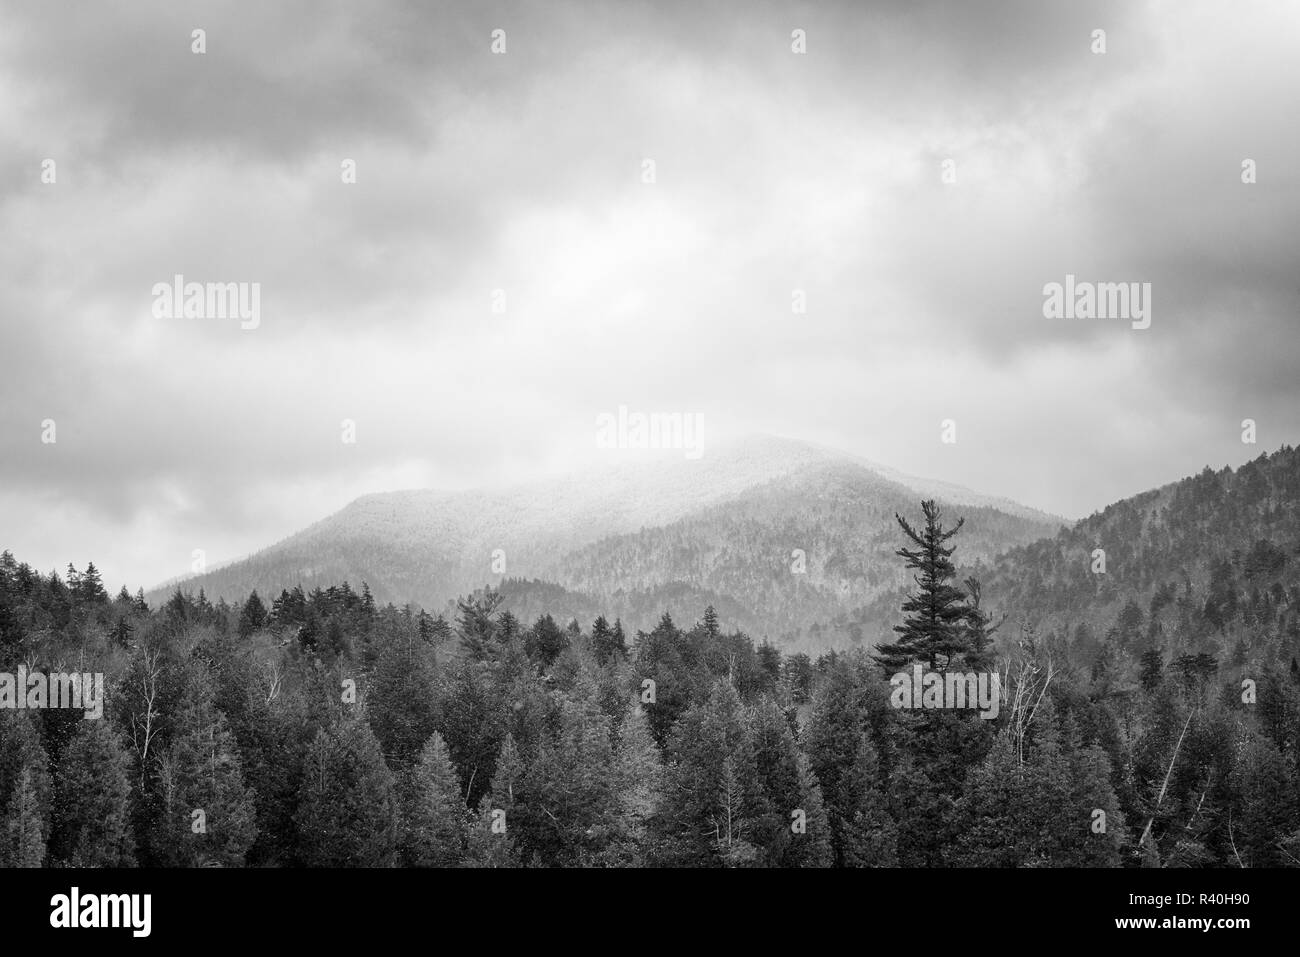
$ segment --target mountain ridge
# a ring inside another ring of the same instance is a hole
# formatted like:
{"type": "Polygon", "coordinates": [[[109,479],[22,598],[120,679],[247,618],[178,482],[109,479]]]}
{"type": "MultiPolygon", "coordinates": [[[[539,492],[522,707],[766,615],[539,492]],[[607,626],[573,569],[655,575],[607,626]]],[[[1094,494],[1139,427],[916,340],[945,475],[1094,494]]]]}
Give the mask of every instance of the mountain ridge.
{"type": "MultiPolygon", "coordinates": [[[[568,570],[581,561],[574,557],[606,540],[625,543],[627,536],[649,535],[687,523],[697,547],[737,556],[732,580],[779,574],[796,548],[835,512],[835,503],[816,498],[845,494],[858,503],[889,503],[874,510],[875,523],[866,539],[882,541],[893,532],[892,511],[907,510],[919,498],[943,489],[942,501],[988,513],[987,551],[1024,543],[1056,530],[1065,520],[951,484],[913,478],[850,453],[778,436],[757,435],[721,445],[696,461],[641,458],[569,476],[495,489],[449,491],[422,489],[370,493],[258,552],[167,586],[168,591],[203,589],[210,599],[242,600],[254,587],[267,598],[299,583],[305,588],[347,580],[368,582],[377,600],[440,609],[457,596],[507,578],[548,581],[573,591],[583,591],[568,570]],[[772,539],[766,552],[719,539],[719,520],[729,534],[772,539]],[[788,516],[805,512],[804,528],[788,516]],[[789,543],[775,530],[789,525],[789,543]]],[[[826,581],[813,582],[837,553],[861,548],[821,527],[820,552],[812,551],[814,574],[801,593],[827,588],[826,581]]],[[[644,582],[646,591],[691,586],[689,574],[660,568],[644,582]]],[[[624,581],[606,580],[590,599],[638,591],[635,574],[624,581]]],[[[736,593],[716,592],[719,603],[762,604],[753,588],[736,593]]],[[[746,623],[765,632],[781,633],[769,601],[765,614],[746,623]]],[[[814,603],[819,615],[855,596],[850,589],[833,599],[824,594],[814,603]]],[[[846,515],[843,528],[863,532],[862,523],[846,515]]],[[[893,564],[892,553],[881,549],[872,561],[893,564]]],[[[645,558],[663,565],[662,553],[645,558]]]]}

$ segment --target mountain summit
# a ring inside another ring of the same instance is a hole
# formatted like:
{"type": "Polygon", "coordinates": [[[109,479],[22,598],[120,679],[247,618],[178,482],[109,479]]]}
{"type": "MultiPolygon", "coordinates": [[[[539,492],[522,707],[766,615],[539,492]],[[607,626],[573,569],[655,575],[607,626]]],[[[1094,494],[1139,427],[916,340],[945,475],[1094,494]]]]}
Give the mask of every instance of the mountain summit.
{"type": "Polygon", "coordinates": [[[689,618],[711,602],[735,624],[762,636],[794,638],[805,626],[849,628],[847,615],[885,589],[903,583],[893,552],[898,537],[893,513],[914,511],[920,497],[932,497],[968,518],[962,549],[969,557],[990,559],[1004,550],[1057,533],[1063,519],[949,484],[917,479],[837,450],[767,434],[712,446],[701,460],[611,453],[627,460],[566,477],[497,490],[451,492],[415,490],[369,494],[289,538],[246,558],[185,581],[185,590],[204,589],[210,599],[242,600],[252,589],[269,598],[286,588],[367,582],[378,602],[415,603],[432,610],[484,585],[504,586],[521,616],[534,610],[530,595],[543,587],[548,611],[581,616],[597,609],[622,616],[631,627],[647,627],[665,611],[689,618]]]}

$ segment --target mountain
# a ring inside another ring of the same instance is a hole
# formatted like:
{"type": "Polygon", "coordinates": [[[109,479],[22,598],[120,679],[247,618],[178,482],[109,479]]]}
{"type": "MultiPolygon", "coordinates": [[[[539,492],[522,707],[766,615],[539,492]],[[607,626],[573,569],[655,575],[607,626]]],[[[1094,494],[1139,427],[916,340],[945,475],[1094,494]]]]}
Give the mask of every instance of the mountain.
{"type": "MultiPolygon", "coordinates": [[[[1011,615],[1002,638],[1015,637],[1024,625],[1042,638],[1059,642],[1061,653],[1089,665],[1114,655],[1134,660],[1147,651],[1160,651],[1167,660],[1196,655],[1289,667],[1292,656],[1300,655],[1300,451],[1286,446],[1236,468],[1204,469],[1200,474],[1121,500],[1046,539],[1012,548],[992,561],[969,552],[957,537],[959,577],[974,575],[981,581],[985,609],[1011,615]],[[1104,552],[1104,573],[1095,553],[1104,552]]],[[[897,622],[902,589],[879,595],[864,616],[890,625],[897,622]]]]}
{"type": "MultiPolygon", "coordinates": [[[[653,596],[676,583],[687,583],[701,592],[738,599],[737,619],[727,619],[721,604],[714,603],[724,618],[752,633],[816,647],[857,642],[874,635],[876,622],[856,612],[877,597],[911,581],[895,553],[901,542],[894,514],[916,517],[920,492],[883,478],[853,461],[826,461],[754,487],[727,502],[705,508],[669,524],[604,538],[544,563],[542,576],[585,594],[604,595],[618,603],[618,598],[630,599],[638,626],[653,610],[653,603],[635,600],[639,592],[653,596]]],[[[1060,524],[1015,517],[994,507],[943,503],[953,518],[964,517],[963,552],[989,561],[1012,544],[1026,543],[1054,532],[1060,524]]],[[[682,609],[698,616],[703,603],[682,609]]]]}
{"type": "Polygon", "coordinates": [[[488,584],[503,586],[513,609],[522,617],[541,610],[584,618],[600,613],[622,616],[629,628],[649,628],[665,610],[690,622],[711,602],[728,626],[787,641],[861,640],[865,620],[854,621],[852,611],[907,580],[893,550],[899,545],[894,513],[915,514],[920,496],[933,496],[968,519],[962,542],[967,554],[990,560],[1003,551],[1056,533],[1064,520],[965,489],[905,476],[844,452],[773,436],[755,436],[712,449],[700,460],[645,459],[508,489],[463,492],[405,491],[365,495],[335,514],[254,555],[186,580],[183,589],[239,602],[254,588],[269,599],[285,588],[367,582],[378,601],[442,609],[456,597],[488,584]]]}

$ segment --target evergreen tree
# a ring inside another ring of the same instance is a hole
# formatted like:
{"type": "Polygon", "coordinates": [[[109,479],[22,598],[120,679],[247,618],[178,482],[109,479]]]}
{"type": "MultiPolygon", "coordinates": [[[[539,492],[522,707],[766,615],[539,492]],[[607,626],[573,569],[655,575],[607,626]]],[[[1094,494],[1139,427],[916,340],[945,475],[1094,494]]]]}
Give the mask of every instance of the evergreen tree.
{"type": "Polygon", "coordinates": [[[900,549],[896,552],[916,574],[914,578],[918,590],[910,595],[902,607],[905,614],[904,624],[893,628],[899,635],[898,641],[878,646],[876,658],[887,676],[907,669],[915,662],[926,664],[931,671],[945,669],[954,658],[971,650],[969,633],[966,627],[970,614],[963,592],[951,584],[955,576],[955,567],[950,559],[956,547],[945,545],[965,524],[962,518],[952,529],[944,530],[940,522],[940,511],[932,499],[921,502],[926,524],[919,533],[901,516],[894,516],[905,535],[917,547],[900,549]]]}
{"type": "Polygon", "coordinates": [[[254,800],[244,784],[240,755],[224,714],[215,706],[209,675],[204,670],[192,678],[187,688],[172,740],[159,760],[158,789],[161,802],[160,817],[153,830],[152,853],[163,866],[189,867],[211,865],[240,866],[257,833],[254,800]]]}
{"type": "Polygon", "coordinates": [[[14,827],[13,833],[4,830],[5,848],[0,854],[0,866],[28,866],[14,861],[29,861],[38,842],[43,860],[49,833],[51,790],[48,759],[35,725],[27,713],[0,708],[0,814],[6,827],[14,827]]]}
{"type": "Polygon", "coordinates": [[[607,856],[607,863],[637,866],[645,863],[655,814],[662,796],[664,770],[644,711],[634,698],[631,708],[618,726],[614,751],[614,789],[619,811],[618,832],[613,836],[607,856]]]}
{"type": "Polygon", "coordinates": [[[249,864],[301,866],[295,819],[311,746],[318,731],[332,725],[338,713],[337,695],[329,674],[313,661],[298,659],[277,679],[273,673],[271,692],[251,699],[244,725],[235,725],[245,763],[246,780],[254,792],[257,808],[258,838],[249,855],[249,864]]]}
{"type": "Polygon", "coordinates": [[[262,600],[254,588],[242,607],[237,630],[241,638],[247,638],[254,632],[266,626],[268,622],[268,612],[262,600]]]}
{"type": "Polygon", "coordinates": [[[989,671],[994,665],[994,657],[991,645],[993,633],[998,629],[997,625],[990,627],[991,618],[982,607],[982,588],[980,582],[974,577],[968,577],[964,581],[968,598],[964,623],[965,636],[964,641],[966,646],[963,654],[964,666],[974,671],[989,671]]]}
{"type": "Polygon", "coordinates": [[[524,631],[515,615],[508,609],[501,612],[497,620],[497,626],[495,638],[498,644],[504,647],[509,646],[519,640],[520,636],[524,631]]]}
{"type": "Polygon", "coordinates": [[[748,818],[754,795],[760,792],[752,750],[747,747],[747,735],[739,695],[729,682],[717,681],[707,701],[686,711],[675,729],[668,750],[670,762],[664,792],[672,797],[660,811],[658,848],[664,863],[674,866],[740,866],[753,862],[759,853],[750,838],[754,822],[748,818]]]}
{"type": "Polygon", "coordinates": [[[313,655],[318,653],[323,631],[320,619],[316,612],[313,610],[308,612],[305,620],[297,635],[297,641],[300,649],[305,653],[313,655]]]}
{"type": "Polygon", "coordinates": [[[397,772],[412,766],[438,723],[435,670],[426,649],[421,646],[413,647],[404,640],[391,638],[380,642],[368,693],[370,723],[390,767],[397,772]]]}
{"type": "Polygon", "coordinates": [[[516,867],[521,864],[514,833],[516,810],[523,797],[522,786],[525,773],[525,767],[513,737],[507,734],[503,742],[489,791],[479,803],[475,822],[470,826],[465,864],[470,867],[516,867]]]}
{"type": "Polygon", "coordinates": [[[430,628],[431,638],[431,642],[436,645],[440,645],[449,640],[452,636],[452,630],[446,619],[440,614],[433,618],[430,628]]]}
{"type": "Polygon", "coordinates": [[[654,630],[638,639],[636,665],[639,686],[646,678],[654,683],[654,702],[647,709],[652,732],[661,747],[666,746],[673,727],[698,696],[703,699],[708,693],[710,677],[699,660],[695,650],[675,626],[666,612],[654,630]]]}
{"type": "Polygon", "coordinates": [[[1069,866],[1090,867],[1118,867],[1121,862],[1121,849],[1127,842],[1126,822],[1117,796],[1111,784],[1111,763],[1105,751],[1097,745],[1076,748],[1069,757],[1071,780],[1070,791],[1071,813],[1067,822],[1070,848],[1069,866]]]}
{"type": "Polygon", "coordinates": [[[1141,669],[1140,682],[1144,690],[1151,692],[1158,686],[1163,679],[1163,652],[1158,648],[1151,648],[1144,652],[1140,657],[1141,669]]]}
{"type": "Polygon", "coordinates": [[[897,864],[898,831],[887,810],[876,751],[868,735],[861,734],[852,764],[843,777],[843,799],[846,806],[840,827],[842,844],[839,855],[844,867],[873,868],[892,867],[897,864]]]}
{"type": "Polygon", "coordinates": [[[480,676],[482,666],[466,659],[454,670],[437,729],[447,745],[453,762],[461,776],[461,790],[468,806],[475,807],[490,787],[505,730],[505,707],[495,692],[480,676]]]}
{"type": "Polygon", "coordinates": [[[515,797],[510,824],[517,846],[526,858],[546,866],[587,866],[603,858],[611,841],[621,835],[622,819],[612,735],[608,716],[600,709],[595,684],[585,677],[579,680],[573,694],[560,700],[556,734],[544,735],[537,751],[524,772],[521,783],[525,801],[515,797]]]}
{"type": "Polygon", "coordinates": [[[898,864],[903,867],[941,867],[943,852],[952,845],[952,801],[936,787],[927,773],[905,753],[891,773],[886,796],[890,814],[897,826],[897,844],[898,864]]]}
{"type": "MultiPolygon", "coordinates": [[[[1035,711],[1033,727],[1034,737],[1033,746],[1024,767],[1023,790],[1020,799],[1024,807],[1022,815],[1026,822],[1025,845],[1026,859],[1021,863],[1028,866],[1069,866],[1078,863],[1072,858],[1089,839],[1090,809],[1074,802],[1076,796],[1069,764],[1063,750],[1052,697],[1046,696],[1035,711]]],[[[1113,842],[1104,839],[1107,846],[1113,842]]]]}
{"type": "Polygon", "coordinates": [[[418,617],[418,633],[421,640],[427,644],[436,646],[441,644],[450,637],[451,631],[445,619],[440,615],[435,618],[423,610],[421,610],[418,617]]]}
{"type": "Polygon", "coordinates": [[[365,720],[348,716],[330,728],[318,731],[307,758],[296,816],[301,861],[307,866],[330,867],[385,867],[394,864],[396,851],[397,813],[393,776],[385,764],[378,742],[365,720]]]}
{"type": "Polygon", "coordinates": [[[800,808],[804,813],[802,823],[804,828],[783,860],[784,866],[811,868],[830,867],[833,862],[832,836],[821,789],[806,755],[796,750],[797,785],[800,796],[800,808]]]}
{"type": "Polygon", "coordinates": [[[831,837],[821,789],[806,757],[799,750],[785,714],[771,698],[764,698],[750,713],[745,760],[754,762],[757,785],[748,797],[748,815],[751,819],[751,842],[761,849],[761,859],[766,865],[779,867],[828,866],[831,858],[831,837]]]}
{"type": "Polygon", "coordinates": [[[1259,683],[1257,711],[1261,728],[1281,753],[1291,755],[1294,761],[1300,761],[1300,689],[1271,667],[1267,667],[1259,683]]]}
{"type": "Polygon", "coordinates": [[[765,639],[758,647],[756,652],[761,679],[760,686],[763,692],[771,693],[775,691],[782,677],[782,657],[779,649],[765,639]]]}
{"type": "Polygon", "coordinates": [[[95,566],[91,561],[80,578],[79,589],[79,596],[82,601],[89,602],[108,602],[108,596],[103,586],[101,575],[95,566]]]}
{"type": "Polygon", "coordinates": [[[592,629],[592,650],[598,664],[603,666],[612,659],[621,659],[626,657],[627,651],[621,627],[611,628],[602,614],[595,619],[592,629]]]}
{"type": "Polygon", "coordinates": [[[330,617],[325,630],[325,637],[322,650],[326,661],[332,661],[349,653],[349,645],[341,623],[339,617],[330,617]]]}
{"type": "Polygon", "coordinates": [[[121,648],[129,650],[131,645],[132,625],[126,616],[120,616],[110,634],[112,641],[121,648]]]}
{"type": "Polygon", "coordinates": [[[893,710],[888,706],[887,693],[867,671],[842,663],[830,669],[815,699],[804,741],[813,774],[821,785],[832,835],[833,859],[838,866],[892,866],[896,861],[896,833],[882,791],[884,777],[871,736],[875,724],[885,727],[892,723],[893,710]]]}
{"type": "Polygon", "coordinates": [[[812,661],[806,653],[799,653],[786,657],[783,667],[783,678],[790,690],[792,704],[803,704],[808,702],[812,694],[813,680],[814,675],[812,661]]]}
{"type": "Polygon", "coordinates": [[[43,865],[46,852],[46,825],[41,802],[33,782],[33,775],[30,769],[23,768],[6,810],[3,825],[4,844],[0,851],[0,867],[27,868],[37,868],[43,865]]]}
{"type": "Polygon", "coordinates": [[[1025,772],[1018,759],[1012,734],[1004,733],[996,738],[992,748],[981,764],[970,771],[965,782],[964,792],[955,809],[955,841],[948,853],[948,863],[957,866],[990,867],[1018,867],[1029,862],[1031,855],[1028,844],[1034,828],[1028,817],[1032,810],[1026,802],[1025,772]]]}
{"type": "Polygon", "coordinates": [[[718,639],[720,632],[718,618],[714,606],[711,604],[706,607],[702,622],[705,632],[710,639],[718,639]]]}
{"type": "Polygon", "coordinates": [[[1072,721],[1067,718],[1064,732],[1058,726],[1051,697],[1045,697],[1034,715],[1034,739],[1025,762],[1020,762],[1013,734],[999,734],[985,760],[970,772],[954,814],[956,838],[948,862],[960,866],[1040,866],[1073,867],[1118,866],[1126,835],[1125,820],[1110,782],[1110,764],[1104,752],[1096,746],[1083,747],[1072,721]]]}
{"type": "Polygon", "coordinates": [[[466,856],[464,862],[465,867],[482,868],[519,868],[520,863],[513,839],[508,831],[508,821],[500,809],[494,809],[486,796],[480,803],[475,818],[468,831],[466,856]]]}
{"type": "Polygon", "coordinates": [[[466,847],[467,811],[461,795],[459,780],[442,737],[434,732],[421,751],[418,761],[409,773],[403,797],[402,820],[402,850],[404,862],[409,866],[424,867],[454,867],[464,858],[466,847]]]}
{"type": "Polygon", "coordinates": [[[1260,735],[1252,735],[1243,748],[1236,777],[1240,798],[1240,812],[1233,822],[1233,840],[1240,867],[1276,867],[1296,863],[1288,860],[1279,844],[1286,837],[1300,829],[1300,786],[1294,766],[1282,756],[1272,742],[1260,735]]]}
{"type": "Polygon", "coordinates": [[[53,812],[54,828],[51,850],[58,859],[74,867],[120,867],[134,865],[135,857],[129,810],[130,795],[129,758],[107,721],[81,721],[78,730],[63,752],[57,777],[53,812]]]}
{"type": "Polygon", "coordinates": [[[548,613],[539,617],[530,631],[527,641],[527,648],[529,656],[540,661],[544,667],[549,667],[569,644],[569,638],[548,613]]]}
{"type": "Polygon", "coordinates": [[[494,659],[497,653],[499,625],[496,619],[503,597],[500,592],[487,588],[482,595],[460,600],[458,604],[459,615],[457,625],[461,645],[470,660],[477,661],[494,659]]]}

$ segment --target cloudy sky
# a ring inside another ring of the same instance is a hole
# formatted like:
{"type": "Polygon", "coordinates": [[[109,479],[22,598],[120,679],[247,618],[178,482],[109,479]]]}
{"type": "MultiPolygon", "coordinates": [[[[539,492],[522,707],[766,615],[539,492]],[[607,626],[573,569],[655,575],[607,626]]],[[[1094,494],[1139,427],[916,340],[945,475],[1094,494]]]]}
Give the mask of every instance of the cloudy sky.
{"type": "Polygon", "coordinates": [[[703,414],[709,440],[756,431],[802,437],[1071,517],[1211,465],[1235,464],[1299,438],[1300,3],[1163,2],[631,3],[181,3],[126,0],[91,4],[5,2],[0,13],[0,545],[43,570],[94,559],[110,584],[149,585],[188,570],[193,548],[221,562],[275,541],[372,490],[500,484],[569,469],[594,457],[595,416],[617,409],[703,414]],[[1152,283],[1152,326],[1138,331],[1122,320],[1045,320],[1042,288],[1070,273],[1082,280],[1152,283]],[[152,287],[179,273],[189,281],[260,282],[260,322],[155,317],[152,287]],[[1258,421],[1258,446],[1241,443],[1241,419],[1258,421]],[[957,421],[957,443],[940,442],[941,420],[957,421]],[[356,443],[341,442],[342,419],[356,422],[356,443]],[[805,30],[806,54],[792,52],[792,30],[805,30]],[[1244,159],[1255,160],[1257,183],[1242,183],[1244,159]],[[193,30],[205,30],[206,53],[193,53],[193,30]],[[806,313],[792,312],[793,290],[806,294],[806,313]],[[493,312],[493,290],[505,290],[505,314],[493,312]],[[355,161],[356,183],[343,183],[343,161],[355,161]]]}

